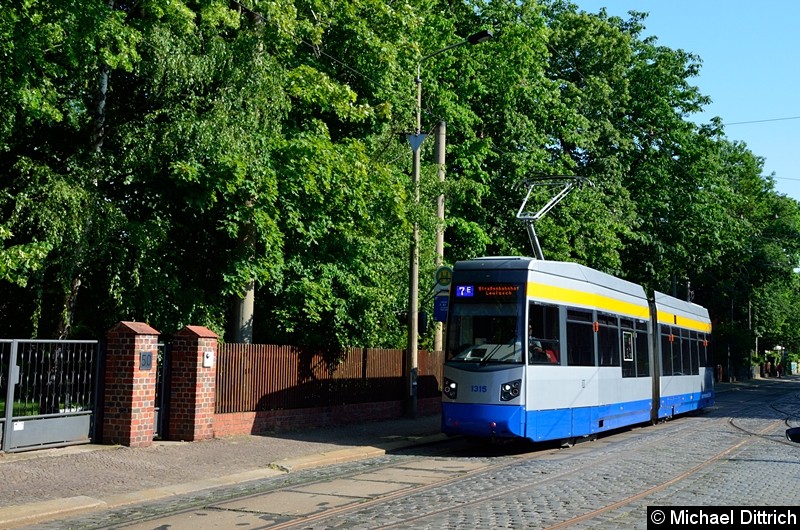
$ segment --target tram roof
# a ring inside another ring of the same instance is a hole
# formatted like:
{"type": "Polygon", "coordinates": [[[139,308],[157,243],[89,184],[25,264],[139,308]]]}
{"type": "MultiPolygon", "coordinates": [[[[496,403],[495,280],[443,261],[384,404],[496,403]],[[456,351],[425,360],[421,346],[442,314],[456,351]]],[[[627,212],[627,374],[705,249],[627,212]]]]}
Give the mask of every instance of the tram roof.
{"type": "Polygon", "coordinates": [[[683,312],[687,314],[693,315],[702,321],[709,322],[709,314],[707,309],[694,303],[678,299],[666,294],[657,291],[653,292],[656,305],[661,308],[668,308],[674,312],[683,312]]]}
{"type": "Polygon", "coordinates": [[[541,260],[529,257],[502,256],[498,257],[482,257],[471,260],[460,261],[455,265],[459,268],[469,270],[505,269],[528,270],[539,272],[545,274],[584,282],[642,298],[646,298],[644,289],[639,285],[577,263],[557,261],[541,260]]]}

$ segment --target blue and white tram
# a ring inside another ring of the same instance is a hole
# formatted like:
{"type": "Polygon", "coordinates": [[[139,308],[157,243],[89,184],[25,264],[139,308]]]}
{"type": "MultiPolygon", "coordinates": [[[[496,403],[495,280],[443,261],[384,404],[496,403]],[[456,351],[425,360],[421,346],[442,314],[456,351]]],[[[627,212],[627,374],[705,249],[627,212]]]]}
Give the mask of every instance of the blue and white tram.
{"type": "Polygon", "coordinates": [[[513,257],[499,257],[460,261],[454,266],[447,320],[446,358],[443,373],[442,431],[447,434],[492,438],[527,438],[534,441],[571,440],[630,425],[661,419],[713,405],[713,378],[708,351],[711,326],[706,309],[657,292],[650,300],[642,287],[578,264],[513,257]]]}

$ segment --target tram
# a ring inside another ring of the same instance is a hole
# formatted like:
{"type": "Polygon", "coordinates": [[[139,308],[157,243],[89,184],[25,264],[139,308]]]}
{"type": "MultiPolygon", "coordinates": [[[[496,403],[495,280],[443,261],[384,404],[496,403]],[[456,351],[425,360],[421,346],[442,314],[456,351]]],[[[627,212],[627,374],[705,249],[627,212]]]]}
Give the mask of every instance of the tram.
{"type": "Polygon", "coordinates": [[[701,410],[714,404],[713,374],[709,344],[711,325],[706,308],[657,292],[648,297],[641,286],[575,263],[518,257],[485,257],[454,264],[448,312],[442,399],[442,430],[444,434],[497,439],[527,438],[535,442],[558,440],[568,444],[606,431],[636,424],[661,421],[680,414],[701,410]]]}

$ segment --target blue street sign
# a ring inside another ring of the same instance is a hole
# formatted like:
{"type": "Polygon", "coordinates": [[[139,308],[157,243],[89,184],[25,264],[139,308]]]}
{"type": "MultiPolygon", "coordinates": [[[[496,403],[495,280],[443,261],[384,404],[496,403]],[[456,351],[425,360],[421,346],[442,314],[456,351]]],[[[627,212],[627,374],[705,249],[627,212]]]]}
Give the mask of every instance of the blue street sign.
{"type": "Polygon", "coordinates": [[[446,322],[447,313],[449,300],[449,296],[434,296],[434,321],[441,322],[446,322]]]}

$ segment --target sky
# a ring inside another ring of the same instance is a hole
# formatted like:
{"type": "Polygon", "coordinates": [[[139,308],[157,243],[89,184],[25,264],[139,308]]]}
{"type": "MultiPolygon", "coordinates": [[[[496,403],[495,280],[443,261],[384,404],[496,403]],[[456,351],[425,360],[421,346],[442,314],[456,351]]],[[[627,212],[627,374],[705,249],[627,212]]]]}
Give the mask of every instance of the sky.
{"type": "Polygon", "coordinates": [[[697,123],[708,123],[711,118],[717,116],[723,120],[727,140],[744,142],[752,153],[764,159],[763,175],[773,175],[776,192],[800,201],[800,169],[797,164],[800,150],[800,0],[571,0],[582,11],[596,13],[604,6],[609,14],[628,19],[627,13],[632,10],[648,13],[641,38],[655,35],[658,44],[674,49],[681,49],[699,56],[702,62],[699,76],[688,80],[713,100],[704,113],[689,117],[697,123]]]}

